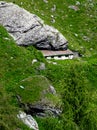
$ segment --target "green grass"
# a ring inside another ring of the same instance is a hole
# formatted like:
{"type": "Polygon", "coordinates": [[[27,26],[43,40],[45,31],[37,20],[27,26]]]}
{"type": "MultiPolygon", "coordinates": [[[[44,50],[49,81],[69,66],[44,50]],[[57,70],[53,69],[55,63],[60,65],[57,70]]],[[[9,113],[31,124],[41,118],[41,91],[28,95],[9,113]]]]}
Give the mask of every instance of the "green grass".
{"type": "MultiPolygon", "coordinates": [[[[22,126],[20,122],[19,124],[19,120],[15,117],[17,117],[17,113],[18,113],[20,109],[16,101],[16,95],[15,91],[18,89],[16,88],[18,83],[25,78],[29,77],[27,76],[31,76],[35,75],[36,72],[37,74],[35,67],[36,69],[39,65],[41,60],[42,63],[43,59],[41,57],[40,61],[36,65],[32,65],[32,61],[35,57],[36,58],[38,59],[41,55],[42,54],[35,49],[31,47],[31,52],[29,48],[29,47],[26,49],[22,47],[17,46],[15,42],[13,40],[8,34],[6,30],[1,26],[0,27],[0,97],[0,118],[1,122],[0,123],[0,129],[4,129],[6,130],[11,128],[13,130],[17,128],[21,128],[25,130],[28,129],[28,128],[23,125],[22,126]],[[11,96],[10,97],[10,98],[7,97],[11,96]],[[16,109],[13,108],[17,107],[16,108],[16,109]],[[8,119],[11,118],[10,120],[8,119]]],[[[35,100],[35,95],[33,96],[35,100]]]]}
{"type": "Polygon", "coordinates": [[[9,36],[6,30],[1,26],[0,27],[0,35],[1,33],[0,42],[0,68],[1,66],[0,73],[0,84],[2,87],[0,86],[0,95],[2,98],[2,100],[0,100],[0,117],[1,121],[0,123],[0,127],[2,130],[4,129],[6,130],[11,128],[13,130],[17,128],[22,128],[23,130],[28,129],[27,127],[20,123],[19,122],[18,118],[17,120],[17,115],[20,109],[17,102],[16,97],[18,94],[22,99],[22,103],[31,103],[31,104],[35,103],[43,98],[44,98],[49,106],[59,107],[61,103],[61,99],[57,96],[50,93],[49,94],[49,89],[50,83],[45,77],[41,76],[41,71],[38,70],[38,68],[41,62],[45,62],[47,64],[41,53],[39,51],[32,47],[28,47],[26,48],[17,46],[13,39],[9,36]],[[32,60],[37,58],[38,62],[33,64],[32,65],[32,60]],[[45,95],[45,97],[43,97],[43,92],[44,90],[47,91],[45,95]],[[24,89],[21,89],[20,86],[24,86],[24,89]],[[11,120],[9,122],[9,118],[10,116],[11,120]],[[4,94],[4,98],[3,100],[3,96],[4,94]]]}
{"type": "Polygon", "coordinates": [[[59,117],[55,118],[50,117],[41,119],[42,118],[36,118],[39,125],[40,130],[96,130],[97,128],[97,67],[97,36],[96,38],[97,33],[97,29],[96,25],[97,21],[97,14],[96,10],[97,4],[96,0],[92,0],[92,2],[81,0],[79,0],[80,4],[78,6],[80,10],[76,11],[68,8],[69,5],[75,5],[76,1],[74,0],[66,0],[68,1],[60,0],[51,0],[53,1],[48,0],[48,4],[44,3],[43,0],[31,0],[33,1],[27,0],[6,0],[6,1],[15,3],[26,9],[32,13],[34,13],[41,17],[45,22],[47,24],[51,25],[55,27],[68,39],[69,43],[69,48],[73,50],[79,51],[84,57],[71,60],[59,61],[54,61],[57,65],[47,63],[40,52],[31,46],[26,48],[17,46],[12,38],[8,34],[4,28],[0,25],[0,99],[3,98],[0,101],[0,130],[7,130],[11,129],[14,130],[18,128],[22,130],[28,130],[25,125],[21,124],[16,117],[17,114],[20,109],[17,102],[16,97],[16,93],[21,94],[23,102],[34,102],[38,100],[41,96],[40,91],[46,87],[48,87],[49,82],[46,82],[44,78],[41,78],[41,75],[46,77],[49,81],[55,88],[59,96],[60,97],[55,97],[47,93],[47,98],[54,103],[60,105],[60,101],[63,112],[59,117]],[[41,61],[46,64],[46,70],[38,70],[41,61]],[[52,13],[51,9],[55,3],[56,7],[56,11],[52,13]],[[37,58],[38,62],[32,65],[32,60],[37,58]],[[20,84],[27,89],[21,92],[20,84]],[[52,23],[51,20],[52,20],[51,15],[54,15],[55,23],[52,23]],[[42,81],[38,83],[38,79],[42,81]],[[29,82],[29,77],[32,79],[29,82]],[[10,116],[11,120],[8,120],[10,116]]]}
{"type": "Polygon", "coordinates": [[[36,104],[38,102],[40,104],[49,105],[47,106],[57,107],[57,108],[61,105],[61,101],[58,95],[54,95],[50,92],[49,87],[50,89],[50,82],[44,77],[40,75],[36,75],[36,76],[29,77],[19,82],[17,86],[15,86],[14,91],[16,91],[16,95],[20,95],[21,99],[21,102],[25,104],[29,103],[32,104],[36,104]],[[43,99],[44,101],[44,102],[42,101],[43,99]],[[20,87],[22,86],[23,88],[20,87]]]}
{"type": "Polygon", "coordinates": [[[15,107],[17,106],[12,105],[11,101],[12,99],[11,95],[9,95],[5,90],[3,85],[2,87],[0,83],[0,100],[1,98],[0,103],[0,130],[8,130],[12,129],[10,130],[20,129],[24,130],[28,130],[30,129],[21,122],[19,120],[17,117],[17,116],[19,109],[20,108],[15,107]]]}
{"type": "Polygon", "coordinates": [[[66,0],[68,1],[60,0],[49,0],[48,4],[47,4],[41,0],[32,0],[34,1],[26,0],[6,0],[6,1],[15,3],[26,9],[32,13],[34,13],[43,19],[45,22],[46,23],[55,27],[56,28],[68,39],[69,43],[69,48],[73,50],[79,51],[81,53],[85,56],[89,57],[95,54],[97,54],[97,48],[96,44],[97,40],[96,34],[97,36],[97,25],[96,27],[97,19],[97,11],[96,13],[97,2],[96,0],[90,1],[92,2],[81,0],[79,0],[80,4],[81,5],[78,5],[79,10],[78,11],[74,11],[74,10],[68,8],[68,6],[72,5],[76,5],[76,0],[66,0]],[[51,10],[55,4],[56,6],[56,10],[57,11],[53,12],[51,10]],[[55,23],[50,22],[52,21],[51,15],[53,15],[55,20],[55,23]]]}

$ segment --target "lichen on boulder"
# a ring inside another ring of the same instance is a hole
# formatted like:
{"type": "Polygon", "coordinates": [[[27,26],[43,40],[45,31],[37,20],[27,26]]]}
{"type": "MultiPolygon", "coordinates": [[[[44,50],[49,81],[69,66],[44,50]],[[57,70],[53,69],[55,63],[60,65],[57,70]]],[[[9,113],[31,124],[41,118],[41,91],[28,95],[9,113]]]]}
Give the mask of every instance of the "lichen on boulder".
{"type": "Polygon", "coordinates": [[[57,94],[55,89],[50,83],[46,77],[40,75],[36,75],[38,76],[29,77],[21,81],[18,85],[18,86],[15,91],[16,91],[16,96],[18,100],[19,104],[24,110],[25,112],[30,114],[33,115],[40,115],[44,116],[49,115],[59,115],[61,112],[61,106],[62,104],[60,96],[57,94]]]}

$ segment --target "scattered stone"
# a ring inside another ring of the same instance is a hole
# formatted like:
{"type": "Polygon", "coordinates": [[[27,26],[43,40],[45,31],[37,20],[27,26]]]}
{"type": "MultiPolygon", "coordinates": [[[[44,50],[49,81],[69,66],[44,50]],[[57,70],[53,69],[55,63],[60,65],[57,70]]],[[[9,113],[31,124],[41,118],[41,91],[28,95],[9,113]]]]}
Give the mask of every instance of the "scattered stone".
{"type": "Polygon", "coordinates": [[[83,36],[83,40],[88,41],[90,41],[90,38],[87,36],[83,36]]]}
{"type": "Polygon", "coordinates": [[[78,1],[76,1],[76,5],[79,5],[82,4],[78,1]]]}
{"type": "Polygon", "coordinates": [[[81,46],[79,47],[82,49],[85,47],[81,46]]]}
{"type": "Polygon", "coordinates": [[[21,111],[19,111],[19,115],[18,113],[17,117],[22,120],[24,124],[25,124],[30,128],[34,130],[39,130],[38,125],[36,121],[31,115],[27,115],[25,112],[21,111]]]}
{"type": "Polygon", "coordinates": [[[78,37],[78,34],[74,33],[75,36],[78,37]]]}
{"type": "Polygon", "coordinates": [[[51,20],[52,18],[51,22],[54,23],[55,23],[54,15],[51,15],[51,20]]]}
{"type": "Polygon", "coordinates": [[[5,40],[11,40],[7,37],[4,37],[5,40]]]}
{"type": "Polygon", "coordinates": [[[35,63],[38,62],[37,59],[33,59],[32,62],[33,65],[35,63]]]}
{"type": "Polygon", "coordinates": [[[55,23],[55,19],[53,19],[52,18],[51,23],[55,23]]]}
{"type": "Polygon", "coordinates": [[[48,0],[43,0],[43,2],[48,3],[48,0]]]}
{"type": "Polygon", "coordinates": [[[71,5],[67,7],[76,11],[80,10],[79,9],[79,7],[75,5],[71,5]]]}
{"type": "Polygon", "coordinates": [[[93,15],[89,15],[91,19],[93,16],[93,15]]]}
{"type": "Polygon", "coordinates": [[[54,18],[54,15],[51,15],[51,18],[54,18]]]}
{"type": "Polygon", "coordinates": [[[72,47],[74,47],[73,43],[71,46],[72,47]]]}
{"type": "MultiPolygon", "coordinates": [[[[58,65],[57,64],[57,62],[53,62],[49,60],[46,61],[50,64],[58,65]]],[[[47,59],[50,58],[52,57],[47,57],[47,59]]]]}
{"type": "Polygon", "coordinates": [[[13,57],[10,57],[10,59],[13,59],[13,57]]]}
{"type": "Polygon", "coordinates": [[[51,90],[49,91],[53,94],[56,94],[56,91],[54,87],[50,85],[49,89],[51,90]]]}
{"type": "Polygon", "coordinates": [[[74,58],[77,58],[82,56],[77,52],[73,52],[74,54],[74,58]]]}
{"type": "Polygon", "coordinates": [[[23,2],[19,3],[22,5],[23,5],[23,2]]]}
{"type": "Polygon", "coordinates": [[[45,70],[46,68],[45,63],[40,63],[40,65],[38,69],[41,70],[45,70]]]}
{"type": "Polygon", "coordinates": [[[44,16],[44,13],[41,13],[42,16],[44,16]]]}
{"type": "Polygon", "coordinates": [[[91,3],[88,5],[93,8],[95,6],[93,5],[95,4],[91,3]]]}
{"type": "Polygon", "coordinates": [[[91,52],[93,49],[94,48],[90,48],[91,52]]]}
{"type": "MultiPolygon", "coordinates": [[[[43,49],[56,50],[60,49],[63,50],[67,49],[67,46],[68,42],[64,36],[56,29],[50,26],[44,24],[44,21],[34,14],[29,13],[29,12],[24,9],[19,7],[19,6],[12,3],[2,2],[0,2],[0,24],[1,24],[6,28],[9,33],[14,39],[18,45],[25,46],[32,45],[39,49],[43,49]]],[[[55,20],[51,21],[54,22],[55,22],[55,20]]],[[[44,1],[47,2],[47,1],[48,0],[44,1]]]]}
{"type": "Polygon", "coordinates": [[[24,86],[20,86],[20,88],[24,89],[24,86]]]}
{"type": "Polygon", "coordinates": [[[53,5],[53,7],[51,9],[52,12],[56,11],[56,5],[53,5]]]}

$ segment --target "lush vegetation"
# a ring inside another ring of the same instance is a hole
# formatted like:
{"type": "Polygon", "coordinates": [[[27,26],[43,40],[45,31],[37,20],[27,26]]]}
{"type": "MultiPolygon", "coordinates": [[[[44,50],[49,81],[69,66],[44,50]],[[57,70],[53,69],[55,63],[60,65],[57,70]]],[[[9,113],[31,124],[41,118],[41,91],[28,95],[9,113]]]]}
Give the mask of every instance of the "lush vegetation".
{"type": "MultiPolygon", "coordinates": [[[[96,7],[97,5],[96,0],[89,1],[79,0],[80,4],[76,6],[80,9],[77,11],[68,8],[68,6],[77,4],[75,0],[66,0],[68,1],[60,0],[51,0],[53,1],[48,0],[48,3],[43,2],[43,0],[31,0],[33,1],[27,0],[5,0],[11,2],[18,4],[31,12],[36,14],[46,21],[45,23],[52,25],[62,32],[65,37],[69,40],[69,48],[73,50],[79,51],[84,57],[71,60],[59,61],[51,61],[58,64],[47,63],[47,62],[39,51],[32,47],[25,48],[17,46],[13,40],[2,26],[0,26],[0,130],[15,130],[17,129],[26,130],[30,129],[23,125],[17,118],[17,114],[20,109],[17,102],[16,97],[16,93],[21,91],[18,86],[27,84],[33,94],[33,99],[30,95],[22,93],[23,99],[25,102],[30,101],[34,101],[39,93],[39,90],[35,91],[35,88],[31,89],[31,84],[33,83],[36,87],[40,85],[37,80],[31,80],[31,82],[22,82],[24,79],[38,75],[42,75],[48,78],[53,85],[56,89],[57,93],[61,95],[63,113],[59,117],[55,118],[47,117],[49,118],[36,118],[39,125],[40,130],[96,130],[97,128],[97,79],[96,81],[97,73],[97,44],[96,46],[97,39],[96,34],[97,36],[97,25],[96,27],[97,20],[96,7]],[[44,62],[46,65],[46,70],[38,70],[40,62],[44,62]],[[39,62],[32,64],[32,59],[37,59],[39,62]],[[53,13],[52,9],[54,5],[56,5],[56,9],[53,13]],[[52,24],[52,15],[56,21],[52,24]]],[[[45,84],[43,78],[40,84],[45,84]]]]}

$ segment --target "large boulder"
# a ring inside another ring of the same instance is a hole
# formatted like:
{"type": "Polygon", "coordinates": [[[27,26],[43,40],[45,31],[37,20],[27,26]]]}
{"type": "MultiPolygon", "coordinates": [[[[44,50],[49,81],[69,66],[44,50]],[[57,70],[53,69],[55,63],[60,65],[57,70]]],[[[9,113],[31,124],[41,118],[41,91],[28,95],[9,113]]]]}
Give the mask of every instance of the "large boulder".
{"type": "Polygon", "coordinates": [[[44,21],[39,18],[39,17],[34,14],[29,13],[29,12],[22,8],[17,5],[13,4],[14,3],[9,3],[1,1],[0,4],[0,24],[1,24],[7,29],[9,33],[14,39],[18,45],[24,45],[24,46],[28,45],[32,45],[39,49],[50,49],[54,50],[63,49],[67,49],[67,45],[68,43],[65,37],[56,29],[50,26],[44,24],[44,21]]]}
{"type": "Polygon", "coordinates": [[[26,113],[36,116],[36,115],[39,116],[49,116],[51,115],[56,116],[60,115],[61,111],[62,112],[61,108],[62,106],[62,102],[60,97],[57,93],[54,87],[50,84],[49,80],[45,77],[40,75],[35,75],[37,76],[29,77],[21,81],[15,89],[17,99],[20,106],[21,107],[23,108],[26,113]]]}

